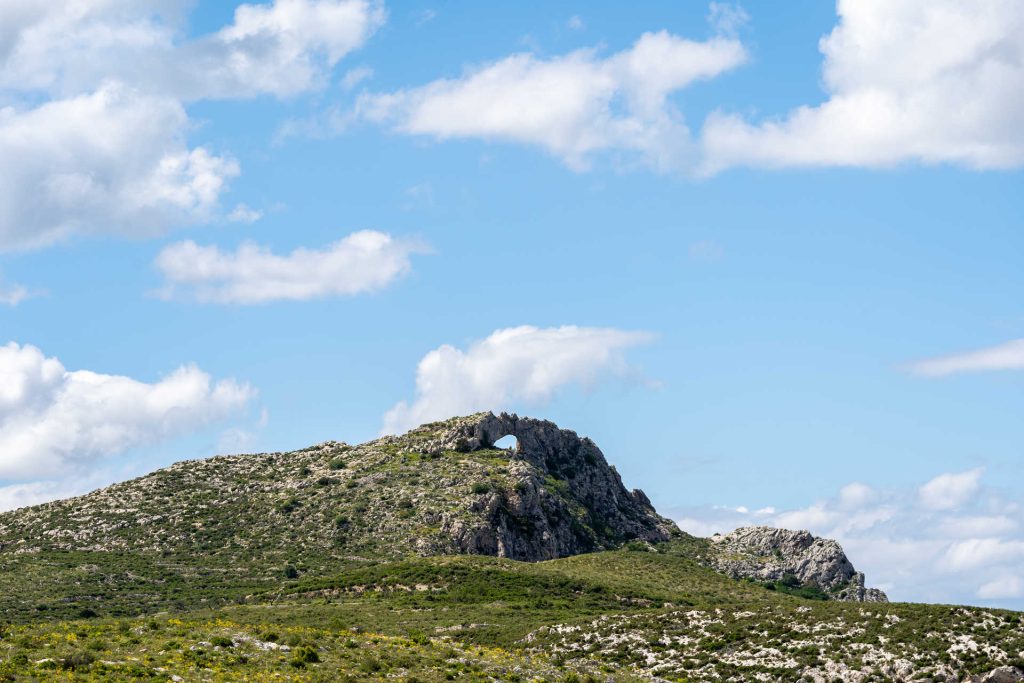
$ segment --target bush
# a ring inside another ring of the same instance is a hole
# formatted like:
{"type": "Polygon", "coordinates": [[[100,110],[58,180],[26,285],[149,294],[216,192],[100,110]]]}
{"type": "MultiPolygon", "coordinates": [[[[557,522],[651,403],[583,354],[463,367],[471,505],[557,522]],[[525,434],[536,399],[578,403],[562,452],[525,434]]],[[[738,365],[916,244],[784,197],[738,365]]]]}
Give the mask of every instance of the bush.
{"type": "Polygon", "coordinates": [[[328,465],[330,470],[340,470],[345,468],[347,464],[343,458],[338,457],[329,461],[328,465]]]}
{"type": "Polygon", "coordinates": [[[228,648],[233,647],[234,644],[232,639],[228,637],[224,636],[213,636],[210,641],[212,645],[217,647],[228,648]]]}
{"type": "Polygon", "coordinates": [[[309,664],[318,663],[321,661],[316,649],[308,645],[302,645],[295,650],[293,657],[289,663],[296,668],[303,668],[309,664]]]}
{"type": "Polygon", "coordinates": [[[473,484],[472,489],[472,493],[477,494],[487,494],[490,490],[490,484],[483,482],[478,482],[473,484]]]}
{"type": "Polygon", "coordinates": [[[284,573],[285,578],[290,579],[294,579],[298,578],[299,574],[298,569],[294,566],[289,564],[285,566],[284,573]]]}
{"type": "Polygon", "coordinates": [[[79,652],[64,657],[60,662],[60,667],[65,670],[76,671],[86,669],[95,661],[95,657],[90,652],[79,652]]]}

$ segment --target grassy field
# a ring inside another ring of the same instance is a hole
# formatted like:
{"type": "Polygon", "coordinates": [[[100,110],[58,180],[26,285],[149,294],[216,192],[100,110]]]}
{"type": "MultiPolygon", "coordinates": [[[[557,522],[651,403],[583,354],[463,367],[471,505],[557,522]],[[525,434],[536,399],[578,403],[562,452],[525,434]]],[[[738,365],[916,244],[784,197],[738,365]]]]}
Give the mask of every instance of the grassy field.
{"type": "MultiPolygon", "coordinates": [[[[10,680],[183,680],[193,681],[468,680],[574,681],[589,680],[809,680],[812,672],[827,680],[906,680],[975,674],[1024,659],[1024,617],[1017,613],[946,606],[824,602],[785,595],[750,582],[731,580],[696,563],[692,556],[701,549],[688,540],[646,549],[611,551],[531,564],[476,555],[356,563],[332,575],[278,580],[275,586],[231,583],[228,576],[200,576],[196,582],[156,583],[162,566],[153,560],[136,593],[122,594],[120,588],[94,603],[106,611],[83,612],[83,601],[65,595],[68,576],[81,574],[82,557],[48,558],[49,577],[36,576],[34,599],[50,607],[24,607],[6,590],[14,579],[5,571],[4,605],[10,621],[0,639],[0,674],[10,680]]],[[[135,565],[92,569],[83,587],[93,591],[112,572],[135,572],[135,565]]]]}

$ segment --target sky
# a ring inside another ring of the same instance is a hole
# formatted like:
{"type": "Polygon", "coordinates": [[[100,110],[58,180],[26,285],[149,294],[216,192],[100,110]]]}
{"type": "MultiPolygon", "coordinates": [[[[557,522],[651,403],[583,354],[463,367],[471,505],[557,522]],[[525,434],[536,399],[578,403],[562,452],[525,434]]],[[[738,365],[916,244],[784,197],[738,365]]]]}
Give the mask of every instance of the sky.
{"type": "Polygon", "coordinates": [[[593,438],[624,477],[689,532],[707,535],[750,523],[800,528],[838,539],[869,582],[896,599],[1024,608],[1024,295],[1024,6],[1015,0],[858,0],[789,2],[489,3],[281,0],[257,4],[171,0],[0,1],[0,509],[77,494],[181,460],[225,453],[291,450],[333,438],[356,443],[451,415],[498,409],[549,419],[593,438]]]}

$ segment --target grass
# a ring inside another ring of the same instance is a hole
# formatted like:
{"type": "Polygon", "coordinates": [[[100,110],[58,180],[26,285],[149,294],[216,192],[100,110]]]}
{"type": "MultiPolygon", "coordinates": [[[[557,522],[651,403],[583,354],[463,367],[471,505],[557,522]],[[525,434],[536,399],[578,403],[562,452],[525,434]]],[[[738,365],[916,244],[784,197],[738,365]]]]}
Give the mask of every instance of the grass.
{"type": "MultiPolygon", "coordinates": [[[[234,583],[225,575],[192,584],[175,582],[165,587],[182,602],[175,615],[127,616],[129,610],[157,612],[169,606],[155,597],[148,603],[113,589],[90,599],[104,614],[86,619],[71,619],[84,601],[61,596],[67,583],[51,582],[63,572],[82,572],[83,556],[46,558],[52,580],[31,587],[51,608],[43,610],[10,607],[25,602],[25,597],[2,593],[11,621],[0,637],[0,679],[129,680],[176,675],[188,680],[515,680],[635,680],[647,674],[668,680],[748,679],[761,674],[770,680],[795,681],[812,670],[874,671],[862,680],[888,680],[885,661],[908,661],[920,675],[977,674],[1024,657],[1024,615],[1010,612],[929,605],[843,603],[806,599],[717,574],[694,561],[701,544],[683,539],[644,550],[607,551],[533,564],[480,556],[454,556],[351,563],[329,575],[299,573],[299,579],[234,583]]],[[[149,570],[151,582],[163,566],[156,562],[140,567],[119,566],[118,572],[149,570]]],[[[110,565],[79,577],[111,576],[110,565]]],[[[99,590],[104,582],[96,579],[83,588],[99,590]]],[[[93,563],[125,557],[92,557],[93,563]]]]}

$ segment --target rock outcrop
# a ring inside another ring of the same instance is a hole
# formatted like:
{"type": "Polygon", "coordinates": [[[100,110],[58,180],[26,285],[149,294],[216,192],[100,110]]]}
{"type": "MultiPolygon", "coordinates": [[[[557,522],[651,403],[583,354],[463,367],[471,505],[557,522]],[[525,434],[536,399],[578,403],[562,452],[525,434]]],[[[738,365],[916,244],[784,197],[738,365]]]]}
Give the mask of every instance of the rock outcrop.
{"type": "Polygon", "coordinates": [[[632,539],[658,543],[681,533],[673,522],[658,515],[642,490],[629,491],[594,442],[550,422],[507,414],[484,413],[455,420],[440,434],[421,447],[425,452],[439,454],[448,451],[471,453],[492,448],[498,440],[511,434],[518,441],[514,449],[507,451],[510,486],[502,487],[471,503],[472,516],[457,514],[442,516],[441,536],[451,539],[450,552],[494,555],[528,561],[545,560],[614,547],[632,539]]]}
{"type": "Polygon", "coordinates": [[[748,578],[764,582],[777,582],[793,576],[803,586],[816,586],[836,600],[864,602],[887,602],[887,596],[882,591],[865,587],[863,573],[856,570],[839,544],[834,540],[815,537],[807,531],[793,531],[768,527],[744,527],[725,534],[712,537],[714,551],[711,561],[715,568],[735,578],[748,578]]]}
{"type": "Polygon", "coordinates": [[[1024,670],[1017,667],[1007,666],[1003,666],[995,669],[985,674],[975,676],[965,679],[964,683],[1019,683],[1024,681],[1024,670]]]}

